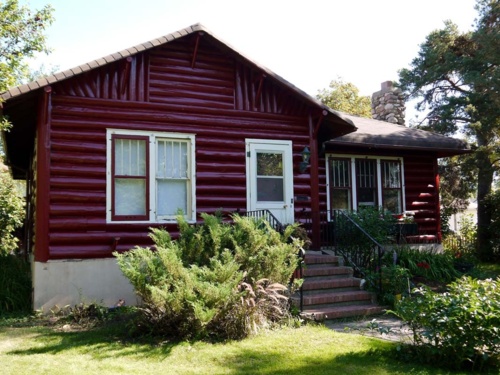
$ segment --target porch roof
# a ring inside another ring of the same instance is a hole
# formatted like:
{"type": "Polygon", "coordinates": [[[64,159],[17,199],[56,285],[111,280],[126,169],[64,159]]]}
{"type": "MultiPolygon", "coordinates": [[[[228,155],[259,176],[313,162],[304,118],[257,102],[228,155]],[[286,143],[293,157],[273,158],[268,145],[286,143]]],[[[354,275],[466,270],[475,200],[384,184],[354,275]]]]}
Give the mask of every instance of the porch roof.
{"type": "Polygon", "coordinates": [[[439,157],[444,157],[473,152],[465,141],[428,131],[421,130],[377,120],[365,118],[344,114],[357,128],[356,132],[348,134],[332,139],[325,143],[325,147],[330,150],[337,146],[347,146],[359,149],[362,148],[388,150],[426,151],[435,153],[439,157]]]}

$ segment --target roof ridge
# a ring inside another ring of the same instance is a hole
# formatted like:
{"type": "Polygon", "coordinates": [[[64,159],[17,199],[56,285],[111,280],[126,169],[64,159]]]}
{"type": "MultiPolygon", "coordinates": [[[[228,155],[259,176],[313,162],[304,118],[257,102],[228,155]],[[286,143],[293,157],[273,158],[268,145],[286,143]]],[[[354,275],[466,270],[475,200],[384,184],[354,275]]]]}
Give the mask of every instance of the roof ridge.
{"type": "Polygon", "coordinates": [[[0,100],[8,100],[35,90],[40,89],[51,84],[67,79],[105,65],[170,42],[176,39],[201,31],[205,32],[232,51],[237,55],[264,72],[268,75],[312,104],[341,120],[351,128],[351,132],[355,130],[353,121],[340,112],[334,110],[321,102],[316,98],[308,94],[299,88],[271,70],[245,55],[204,26],[200,23],[196,23],[187,27],[145,42],[105,56],[80,65],[28,83],[14,87],[0,94],[0,100]]]}
{"type": "Polygon", "coordinates": [[[161,36],[136,45],[90,61],[86,62],[75,67],[69,68],[24,84],[19,85],[0,93],[0,99],[7,100],[23,94],[75,76],[96,68],[122,59],[169,42],[176,39],[180,38],[198,31],[204,31],[210,34],[212,33],[200,23],[197,23],[184,28],[161,36]]]}

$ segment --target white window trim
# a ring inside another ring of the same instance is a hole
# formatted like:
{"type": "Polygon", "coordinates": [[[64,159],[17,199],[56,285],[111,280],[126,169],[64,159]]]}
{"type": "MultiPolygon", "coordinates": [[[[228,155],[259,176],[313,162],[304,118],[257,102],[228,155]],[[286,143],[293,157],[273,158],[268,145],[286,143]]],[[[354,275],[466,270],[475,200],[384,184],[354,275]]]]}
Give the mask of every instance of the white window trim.
{"type": "Polygon", "coordinates": [[[325,162],[326,170],[327,206],[330,211],[330,192],[329,185],[330,187],[329,164],[329,160],[335,158],[351,159],[351,183],[352,205],[352,210],[357,212],[357,188],[355,164],[355,159],[375,159],[377,168],[377,191],[379,206],[382,209],[382,180],[381,161],[388,160],[396,160],[400,162],[401,170],[402,212],[406,211],[405,187],[404,170],[404,160],[402,157],[358,155],[346,154],[326,154],[325,162]]]}
{"type": "Polygon", "coordinates": [[[107,129],[106,136],[106,223],[113,224],[127,224],[136,223],[140,224],[169,223],[177,222],[175,218],[169,218],[157,219],[156,210],[156,139],[160,138],[175,139],[181,139],[189,142],[189,151],[188,170],[190,193],[188,193],[188,208],[191,211],[186,213],[186,220],[191,223],[196,221],[196,171],[195,148],[195,134],[167,132],[144,131],[119,129],[107,129]],[[112,135],[119,135],[140,136],[149,138],[149,158],[150,162],[149,169],[149,205],[150,209],[149,214],[149,220],[117,221],[112,219],[112,135]]]}

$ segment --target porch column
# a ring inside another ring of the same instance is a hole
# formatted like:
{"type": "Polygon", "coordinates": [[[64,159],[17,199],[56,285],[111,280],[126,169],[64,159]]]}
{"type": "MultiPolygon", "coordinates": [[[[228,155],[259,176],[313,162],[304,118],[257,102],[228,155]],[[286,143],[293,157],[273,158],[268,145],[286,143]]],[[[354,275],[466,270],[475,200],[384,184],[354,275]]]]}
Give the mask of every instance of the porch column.
{"type": "Polygon", "coordinates": [[[438,166],[438,160],[436,157],[434,160],[434,164],[435,188],[434,186],[435,202],[436,221],[437,225],[436,227],[437,233],[437,238],[438,244],[442,242],[441,222],[440,205],[440,199],[439,195],[440,187],[440,178],[438,166]]]}
{"type": "MultiPolygon", "coordinates": [[[[319,192],[318,151],[317,130],[318,126],[314,127],[312,115],[309,115],[309,146],[311,154],[310,155],[310,174],[311,198],[312,240],[312,249],[319,249],[321,245],[320,240],[320,211],[319,192]]],[[[323,113],[318,121],[318,125],[323,117],[323,113]]]]}
{"type": "Polygon", "coordinates": [[[36,201],[35,205],[36,209],[35,218],[35,231],[36,237],[34,243],[35,249],[34,253],[36,262],[46,262],[49,258],[49,191],[50,159],[50,132],[51,100],[51,87],[49,86],[44,88],[41,99],[39,102],[37,123],[36,140],[36,171],[34,172],[36,201]]]}

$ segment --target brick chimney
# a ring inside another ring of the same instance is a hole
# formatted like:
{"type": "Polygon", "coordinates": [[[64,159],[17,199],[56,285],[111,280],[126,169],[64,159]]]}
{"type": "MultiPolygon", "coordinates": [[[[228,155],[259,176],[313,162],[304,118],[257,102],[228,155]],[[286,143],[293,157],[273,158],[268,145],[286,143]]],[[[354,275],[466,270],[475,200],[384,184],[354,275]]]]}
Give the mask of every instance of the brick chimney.
{"type": "Polygon", "coordinates": [[[401,125],[405,125],[405,96],[399,88],[394,88],[392,81],[386,81],[381,84],[381,90],[377,92],[373,93],[371,101],[373,119],[379,120],[401,125]]]}

